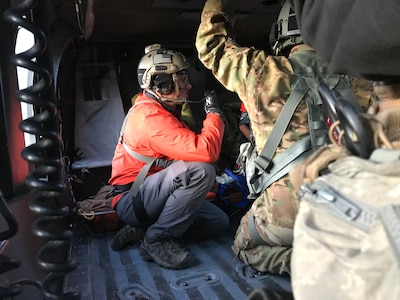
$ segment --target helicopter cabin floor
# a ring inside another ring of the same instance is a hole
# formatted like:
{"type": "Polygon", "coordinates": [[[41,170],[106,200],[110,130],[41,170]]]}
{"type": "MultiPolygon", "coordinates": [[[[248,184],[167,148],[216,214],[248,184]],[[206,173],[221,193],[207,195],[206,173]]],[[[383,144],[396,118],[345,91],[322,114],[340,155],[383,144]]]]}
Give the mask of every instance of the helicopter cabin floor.
{"type": "Polygon", "coordinates": [[[231,224],[229,231],[222,236],[213,239],[180,241],[181,245],[193,253],[196,258],[196,264],[189,268],[181,270],[172,270],[163,268],[152,261],[148,262],[142,259],[139,253],[137,245],[118,251],[113,251],[110,246],[116,233],[111,233],[103,235],[94,234],[81,218],[76,218],[70,256],[79,260],[79,265],[75,270],[67,274],[64,284],[64,292],[75,288],[80,290],[82,300],[118,299],[122,300],[133,299],[230,299],[246,299],[251,292],[258,288],[263,288],[291,292],[290,277],[278,276],[259,272],[243,264],[234,254],[231,249],[234,235],[244,211],[242,209],[230,214],[231,224]]]}

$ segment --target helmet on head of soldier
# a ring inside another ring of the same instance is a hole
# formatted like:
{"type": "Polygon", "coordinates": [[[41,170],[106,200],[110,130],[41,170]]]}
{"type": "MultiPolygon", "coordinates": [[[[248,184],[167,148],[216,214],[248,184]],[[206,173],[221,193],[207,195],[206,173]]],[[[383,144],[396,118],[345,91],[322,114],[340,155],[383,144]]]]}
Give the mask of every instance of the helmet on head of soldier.
{"type": "Polygon", "coordinates": [[[270,45],[275,55],[282,55],[287,56],[293,46],[303,43],[298,24],[297,25],[296,15],[293,9],[287,0],[283,5],[280,12],[276,22],[273,23],[269,37],[270,45]]]}

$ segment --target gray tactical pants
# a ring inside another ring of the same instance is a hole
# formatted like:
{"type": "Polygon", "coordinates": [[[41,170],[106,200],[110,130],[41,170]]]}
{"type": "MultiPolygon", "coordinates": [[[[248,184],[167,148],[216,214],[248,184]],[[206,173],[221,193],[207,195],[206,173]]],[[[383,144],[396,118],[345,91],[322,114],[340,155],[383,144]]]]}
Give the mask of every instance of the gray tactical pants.
{"type": "MultiPolygon", "coordinates": [[[[182,237],[183,235],[193,237],[210,237],[218,235],[226,231],[229,226],[229,219],[225,212],[209,201],[205,200],[205,196],[210,190],[213,185],[215,178],[215,169],[211,164],[198,162],[192,162],[176,161],[168,167],[154,174],[147,176],[141,186],[138,195],[146,212],[155,222],[147,228],[146,236],[150,239],[160,239],[166,237],[182,237]]],[[[132,198],[127,191],[118,202],[115,208],[120,218],[126,223],[136,227],[141,227],[141,224],[137,218],[133,209],[132,198]]]]}

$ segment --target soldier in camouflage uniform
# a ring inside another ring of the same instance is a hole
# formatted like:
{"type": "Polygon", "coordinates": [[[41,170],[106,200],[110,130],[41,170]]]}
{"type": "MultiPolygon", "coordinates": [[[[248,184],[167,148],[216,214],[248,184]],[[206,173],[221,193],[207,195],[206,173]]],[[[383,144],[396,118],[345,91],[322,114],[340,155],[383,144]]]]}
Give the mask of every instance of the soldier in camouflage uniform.
{"type": "MultiPolygon", "coordinates": [[[[291,92],[291,78],[293,70],[289,60],[284,56],[273,56],[257,49],[240,47],[233,39],[228,36],[227,29],[229,22],[229,17],[224,11],[224,0],[208,0],[205,4],[201,17],[201,23],[197,32],[196,45],[200,60],[228,90],[236,92],[245,105],[249,115],[258,153],[262,150],[263,146],[271,132],[277,118],[291,92]]],[[[250,209],[242,219],[236,234],[232,249],[240,259],[259,270],[282,274],[290,272],[290,260],[294,221],[298,211],[298,202],[287,175],[269,186],[265,192],[255,201],[250,209]],[[250,233],[248,218],[254,218],[255,228],[263,241],[258,242],[250,233]]],[[[278,154],[289,147],[308,133],[308,125],[306,104],[301,102],[296,111],[277,151],[278,154]]],[[[293,42],[281,46],[280,50],[286,51],[290,48],[290,54],[299,51],[314,51],[308,46],[301,43],[300,34],[289,39],[293,42]]]]}
{"type": "MultiPolygon", "coordinates": [[[[203,9],[201,19],[196,38],[196,46],[200,60],[228,90],[236,92],[247,109],[249,115],[258,153],[260,153],[273,128],[277,118],[291,92],[291,78],[294,73],[291,65],[287,57],[297,52],[314,50],[307,45],[303,43],[298,28],[288,30],[288,22],[296,22],[294,13],[287,2],[282,8],[277,24],[287,23],[286,30],[278,30],[271,35],[275,43],[274,51],[276,55],[269,55],[265,52],[251,47],[240,47],[228,34],[227,29],[230,25],[230,19],[226,9],[224,0],[207,0],[203,9]]],[[[281,274],[290,273],[290,258],[292,250],[294,220],[298,212],[298,201],[289,178],[285,176],[271,184],[262,195],[257,198],[250,209],[242,219],[236,234],[232,248],[235,254],[243,261],[258,270],[281,274]],[[254,228],[258,236],[254,237],[254,228]]],[[[275,157],[299,140],[305,137],[309,132],[307,116],[307,106],[302,100],[294,114],[276,152],[275,157]]]]}

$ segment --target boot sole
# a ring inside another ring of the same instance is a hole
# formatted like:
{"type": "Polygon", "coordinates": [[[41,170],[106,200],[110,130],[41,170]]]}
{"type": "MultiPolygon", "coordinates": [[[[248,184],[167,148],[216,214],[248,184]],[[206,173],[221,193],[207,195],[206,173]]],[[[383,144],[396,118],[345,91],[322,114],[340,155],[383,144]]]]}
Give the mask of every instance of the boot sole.
{"type": "Polygon", "coordinates": [[[142,243],[139,247],[139,253],[143,260],[148,261],[152,261],[153,259],[151,255],[149,254],[147,250],[143,248],[142,243]]]}

